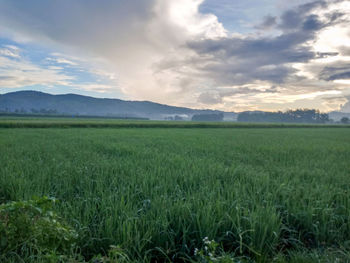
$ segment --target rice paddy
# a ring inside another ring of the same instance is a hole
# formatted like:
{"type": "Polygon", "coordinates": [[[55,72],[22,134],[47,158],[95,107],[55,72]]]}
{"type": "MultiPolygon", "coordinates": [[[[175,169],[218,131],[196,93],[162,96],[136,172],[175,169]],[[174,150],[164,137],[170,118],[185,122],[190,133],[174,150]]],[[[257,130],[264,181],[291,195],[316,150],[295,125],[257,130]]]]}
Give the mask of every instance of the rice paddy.
{"type": "MultiPolygon", "coordinates": [[[[139,121],[90,121],[0,120],[0,202],[29,200],[36,196],[56,197],[59,201],[53,209],[78,233],[75,253],[79,254],[81,261],[89,261],[99,254],[106,254],[111,245],[120,247],[130,262],[350,262],[350,135],[348,127],[302,126],[263,126],[244,124],[232,124],[224,129],[216,124],[203,123],[173,124],[139,121]],[[206,256],[206,240],[212,240],[216,247],[206,256]],[[176,125],[190,125],[185,130],[176,125]],[[83,124],[88,128],[79,128],[83,124]]],[[[0,261],[7,262],[3,254],[0,261]]]]}

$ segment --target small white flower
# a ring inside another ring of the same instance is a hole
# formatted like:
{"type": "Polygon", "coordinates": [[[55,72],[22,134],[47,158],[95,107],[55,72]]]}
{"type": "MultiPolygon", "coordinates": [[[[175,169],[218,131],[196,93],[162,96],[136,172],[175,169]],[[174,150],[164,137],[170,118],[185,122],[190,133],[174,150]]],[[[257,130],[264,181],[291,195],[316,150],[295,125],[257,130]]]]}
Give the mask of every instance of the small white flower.
{"type": "Polygon", "coordinates": [[[203,240],[204,243],[206,244],[210,244],[211,242],[211,240],[210,242],[208,237],[205,237],[203,240]]]}
{"type": "Polygon", "coordinates": [[[195,256],[198,255],[198,250],[199,252],[198,248],[195,248],[194,253],[195,256]]]}

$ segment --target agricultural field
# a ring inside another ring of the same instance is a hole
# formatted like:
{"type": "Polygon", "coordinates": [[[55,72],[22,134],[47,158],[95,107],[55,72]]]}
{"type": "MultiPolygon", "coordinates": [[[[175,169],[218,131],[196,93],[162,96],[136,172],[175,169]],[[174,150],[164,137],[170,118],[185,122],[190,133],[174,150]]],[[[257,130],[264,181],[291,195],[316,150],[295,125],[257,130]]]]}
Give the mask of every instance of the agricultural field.
{"type": "Polygon", "coordinates": [[[350,129],[346,126],[333,127],[297,125],[284,126],[225,124],[188,124],[184,130],[185,123],[174,125],[154,122],[153,128],[148,122],[102,121],[108,125],[99,125],[98,121],[48,120],[0,120],[0,224],[0,262],[238,262],[276,262],[280,263],[325,262],[350,262],[350,129]],[[23,239],[20,235],[31,230],[34,234],[23,239]],[[18,221],[11,225],[11,219],[18,221]]]}
{"type": "Polygon", "coordinates": [[[95,119],[50,117],[52,118],[36,117],[0,117],[0,128],[345,128],[343,127],[350,128],[350,125],[328,124],[286,123],[271,123],[227,122],[205,122],[173,121],[161,121],[139,120],[128,120],[96,118],[95,119]]]}

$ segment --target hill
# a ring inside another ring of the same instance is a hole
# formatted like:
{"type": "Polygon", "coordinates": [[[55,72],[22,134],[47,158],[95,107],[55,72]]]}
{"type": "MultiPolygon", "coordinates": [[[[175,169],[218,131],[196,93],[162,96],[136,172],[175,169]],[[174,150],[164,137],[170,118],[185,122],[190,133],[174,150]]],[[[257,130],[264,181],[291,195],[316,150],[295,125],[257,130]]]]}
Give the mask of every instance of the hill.
{"type": "MultiPolygon", "coordinates": [[[[147,118],[156,120],[171,119],[177,117],[177,119],[182,119],[186,120],[191,118],[194,114],[202,114],[221,113],[220,111],[208,110],[198,110],[182,107],[178,107],[155,103],[148,101],[128,101],[117,99],[96,98],[74,94],[54,95],[46,93],[34,91],[19,91],[0,95],[0,111],[5,112],[32,113],[44,113],[69,115],[92,116],[128,117],[137,118],[147,118]]],[[[224,113],[226,119],[228,118],[233,119],[236,117],[236,113],[224,113]]]]}

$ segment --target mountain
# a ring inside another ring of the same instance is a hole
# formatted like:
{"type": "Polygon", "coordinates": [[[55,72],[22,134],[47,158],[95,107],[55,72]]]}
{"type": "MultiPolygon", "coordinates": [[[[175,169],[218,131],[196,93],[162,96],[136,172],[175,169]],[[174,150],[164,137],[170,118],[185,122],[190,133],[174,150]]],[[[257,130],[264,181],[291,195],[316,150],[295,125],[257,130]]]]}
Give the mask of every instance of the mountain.
{"type": "MultiPolygon", "coordinates": [[[[220,111],[208,110],[198,110],[182,107],[178,107],[160,104],[147,101],[126,101],[118,99],[104,99],[72,94],[58,95],[54,95],[36,91],[20,91],[16,92],[8,93],[0,95],[0,112],[19,112],[26,113],[47,112],[58,114],[70,115],[93,116],[126,117],[147,118],[157,120],[162,120],[166,118],[170,119],[176,116],[186,119],[190,119],[195,114],[200,114],[221,113],[220,111]]],[[[224,118],[228,120],[236,118],[236,113],[224,113],[224,118]]]]}

